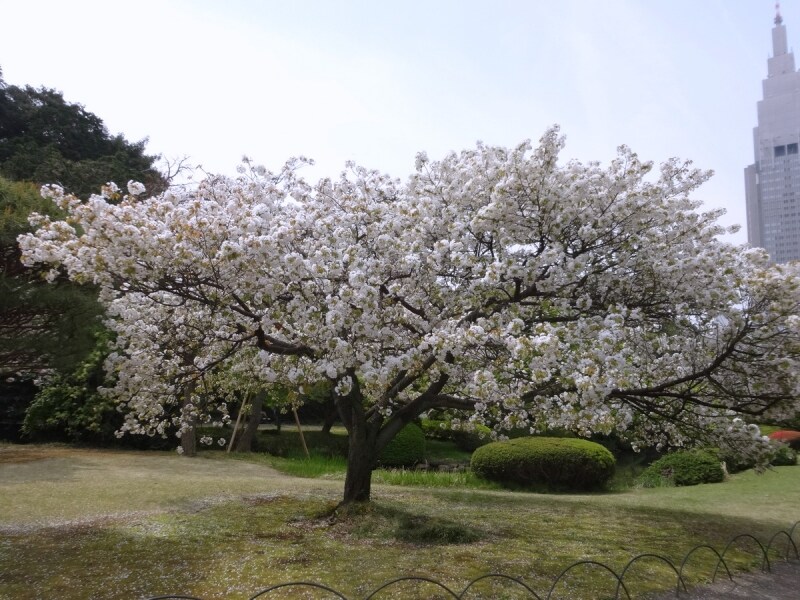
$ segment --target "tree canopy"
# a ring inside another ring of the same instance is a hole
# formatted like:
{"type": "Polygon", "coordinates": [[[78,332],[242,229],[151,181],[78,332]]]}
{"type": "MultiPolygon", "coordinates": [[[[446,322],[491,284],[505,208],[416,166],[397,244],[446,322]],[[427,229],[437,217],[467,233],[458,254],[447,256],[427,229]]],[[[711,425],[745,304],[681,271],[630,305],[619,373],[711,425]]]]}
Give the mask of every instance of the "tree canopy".
{"type": "Polygon", "coordinates": [[[656,178],[651,167],[624,146],[610,165],[557,162],[564,139],[552,128],[535,147],[527,142],[511,149],[481,145],[434,162],[418,154],[416,173],[405,182],[351,164],[339,179],[308,185],[296,174],[301,162],[291,161],[277,174],[246,163],[238,178],[209,177],[192,190],[169,191],[143,200],[143,187],[133,183],[120,203],[109,202],[113,188],[83,203],[52,186],[48,193],[68,215],[65,221],[41,216],[38,231],[19,238],[26,264],[43,263],[77,281],[97,284],[117,339],[107,367],[119,376],[111,393],[129,409],[125,431],[158,434],[211,418],[197,390],[218,373],[241,369],[258,381],[300,387],[329,379],[350,443],[344,502],[369,499],[370,475],[381,449],[410,421],[432,408],[462,409],[468,423],[486,423],[497,429],[562,427],[583,435],[622,429],[637,443],[681,445],[709,439],[758,451],[764,441],[745,420],[787,418],[798,414],[799,282],[796,266],[770,266],[762,251],[742,249],[719,241],[718,211],[702,212],[689,195],[711,175],[676,159],[665,162],[656,178]]]}
{"type": "Polygon", "coordinates": [[[61,93],[51,89],[9,85],[4,80],[0,69],[0,259],[0,374],[41,373],[41,369],[54,367],[67,370],[77,364],[94,344],[100,311],[93,290],[75,286],[62,278],[56,287],[42,285],[41,270],[22,267],[16,237],[32,229],[27,218],[33,212],[63,217],[63,213],[38,193],[42,183],[58,183],[77,196],[86,197],[111,180],[126,181],[134,179],[146,182],[154,192],[166,188],[167,178],[153,166],[158,157],[144,154],[146,140],[130,143],[121,135],[111,136],[101,119],[80,105],[67,102],[61,93]]]}
{"type": "Polygon", "coordinates": [[[135,180],[144,182],[155,192],[167,186],[164,176],[153,166],[158,157],[145,154],[146,140],[130,143],[121,135],[110,135],[103,121],[81,105],[67,102],[60,91],[41,87],[6,85],[0,72],[0,175],[12,180],[38,183],[58,183],[72,193],[84,198],[107,182],[135,180]]]}

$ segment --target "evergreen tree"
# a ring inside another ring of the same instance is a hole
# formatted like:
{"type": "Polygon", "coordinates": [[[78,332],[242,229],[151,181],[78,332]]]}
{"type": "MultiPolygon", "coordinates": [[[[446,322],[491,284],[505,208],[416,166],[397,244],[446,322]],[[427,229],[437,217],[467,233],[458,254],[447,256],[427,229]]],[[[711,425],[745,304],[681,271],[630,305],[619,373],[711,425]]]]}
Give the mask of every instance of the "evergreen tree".
{"type": "Polygon", "coordinates": [[[38,184],[56,183],[78,196],[84,198],[99,191],[100,187],[111,180],[123,185],[130,180],[142,182],[152,194],[163,191],[167,184],[166,179],[153,165],[159,157],[145,154],[146,139],[131,143],[121,135],[110,135],[103,121],[81,105],[67,102],[61,92],[43,87],[19,86],[5,84],[0,71],[0,175],[15,181],[30,181],[38,184]]]}

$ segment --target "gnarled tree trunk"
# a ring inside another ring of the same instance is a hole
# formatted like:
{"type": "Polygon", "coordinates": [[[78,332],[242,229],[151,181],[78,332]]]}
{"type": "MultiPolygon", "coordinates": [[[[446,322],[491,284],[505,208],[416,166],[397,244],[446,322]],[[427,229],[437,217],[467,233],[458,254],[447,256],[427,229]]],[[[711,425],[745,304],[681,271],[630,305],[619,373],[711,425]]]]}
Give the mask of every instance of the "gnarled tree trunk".
{"type": "Polygon", "coordinates": [[[358,502],[366,502],[370,500],[371,482],[371,475],[377,463],[377,436],[381,422],[380,415],[368,420],[364,410],[361,391],[355,376],[350,376],[353,382],[351,391],[346,396],[337,396],[336,401],[340,416],[349,434],[349,440],[347,462],[347,470],[344,489],[343,499],[339,506],[343,506],[358,502]]]}

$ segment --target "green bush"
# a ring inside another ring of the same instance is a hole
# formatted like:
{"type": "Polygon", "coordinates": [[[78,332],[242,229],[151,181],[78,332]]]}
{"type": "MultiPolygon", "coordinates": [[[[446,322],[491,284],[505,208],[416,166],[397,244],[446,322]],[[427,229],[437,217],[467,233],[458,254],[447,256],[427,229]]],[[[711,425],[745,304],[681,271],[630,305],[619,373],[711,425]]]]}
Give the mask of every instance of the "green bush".
{"type": "Polygon", "coordinates": [[[797,464],[797,452],[791,446],[783,445],[778,447],[773,457],[770,462],[771,465],[776,466],[793,466],[797,464]]]}
{"type": "Polygon", "coordinates": [[[570,438],[528,437],[490,443],[476,449],[472,456],[471,468],[478,476],[503,483],[526,485],[545,485],[554,489],[589,490],[603,486],[614,474],[615,458],[605,447],[587,440],[570,438]]]}
{"type": "Polygon", "coordinates": [[[115,432],[122,424],[123,418],[115,401],[98,393],[97,388],[106,383],[103,365],[107,352],[105,337],[99,337],[95,349],[69,374],[58,374],[39,391],[27,409],[22,430],[32,441],[62,441],[107,444],[117,443],[115,432]]]}
{"type": "Polygon", "coordinates": [[[651,464],[638,479],[639,484],[644,487],[674,486],[689,486],[704,483],[712,483],[724,481],[724,473],[719,458],[712,453],[704,450],[693,450],[689,451],[677,451],[666,455],[651,464]]]}
{"type": "Polygon", "coordinates": [[[424,434],[427,439],[448,440],[453,440],[453,432],[447,421],[436,419],[421,419],[420,426],[424,434]]]}
{"type": "Polygon", "coordinates": [[[724,463],[727,472],[733,474],[754,468],[756,465],[756,458],[731,451],[726,451],[715,448],[707,448],[706,452],[715,456],[719,462],[724,463]]]}
{"type": "Polygon", "coordinates": [[[379,459],[379,463],[383,466],[397,467],[404,466],[412,466],[424,460],[425,454],[425,437],[422,429],[413,423],[409,423],[396,435],[381,453],[379,459]]]}

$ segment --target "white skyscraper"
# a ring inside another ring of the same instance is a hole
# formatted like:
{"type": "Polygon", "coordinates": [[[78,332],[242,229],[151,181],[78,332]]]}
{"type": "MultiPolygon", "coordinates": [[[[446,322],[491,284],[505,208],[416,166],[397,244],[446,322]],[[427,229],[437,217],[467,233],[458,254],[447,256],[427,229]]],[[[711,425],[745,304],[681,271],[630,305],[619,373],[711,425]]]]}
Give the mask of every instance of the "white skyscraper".
{"type": "Polygon", "coordinates": [[[754,130],[754,163],[745,169],[745,178],[748,240],[750,245],[765,248],[773,262],[782,263],[800,259],[800,74],[795,67],[794,54],[788,50],[786,27],[778,9],[772,34],[773,54],[768,60],[768,74],[763,83],[763,99],[757,103],[758,123],[754,130]]]}

